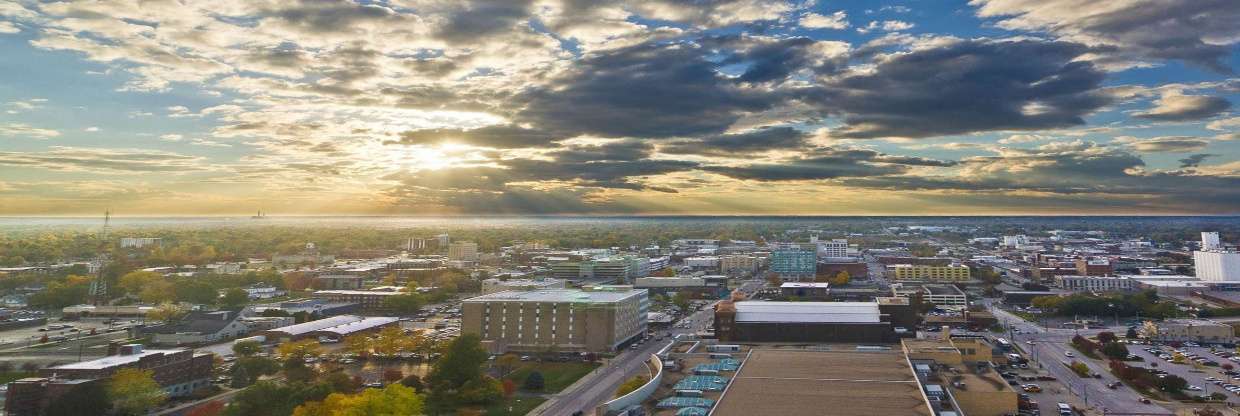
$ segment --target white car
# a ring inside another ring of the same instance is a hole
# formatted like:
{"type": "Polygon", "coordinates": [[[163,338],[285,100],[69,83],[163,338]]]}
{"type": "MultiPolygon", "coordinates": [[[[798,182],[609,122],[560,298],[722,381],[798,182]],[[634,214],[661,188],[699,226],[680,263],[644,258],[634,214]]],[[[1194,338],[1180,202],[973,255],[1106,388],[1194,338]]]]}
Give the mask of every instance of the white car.
{"type": "Polygon", "coordinates": [[[1066,353],[1065,351],[1065,356],[1070,358],[1075,356],[1072,352],[1068,351],[1066,353]]]}
{"type": "Polygon", "coordinates": [[[1192,385],[1191,385],[1186,388],[1190,391],[1201,391],[1202,389],[1203,388],[1198,386],[1192,385]]]}

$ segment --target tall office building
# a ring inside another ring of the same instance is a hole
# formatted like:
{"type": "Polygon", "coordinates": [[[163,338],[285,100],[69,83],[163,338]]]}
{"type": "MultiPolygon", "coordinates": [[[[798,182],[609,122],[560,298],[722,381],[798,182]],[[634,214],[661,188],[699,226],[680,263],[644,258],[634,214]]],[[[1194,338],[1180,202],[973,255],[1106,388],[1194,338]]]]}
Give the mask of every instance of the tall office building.
{"type": "Polygon", "coordinates": [[[1203,251],[1207,251],[1220,250],[1222,247],[1218,232],[1202,232],[1201,249],[1203,251]]]}
{"type": "Polygon", "coordinates": [[[815,275],[816,271],[817,255],[815,251],[795,248],[782,248],[773,251],[770,256],[770,271],[779,275],[781,279],[788,280],[801,280],[812,279],[815,275]]]}
{"type": "Polygon", "coordinates": [[[646,330],[646,319],[649,306],[647,291],[625,286],[601,286],[581,290],[561,289],[499,292],[467,299],[462,302],[462,333],[479,335],[487,349],[494,353],[510,351],[584,351],[601,352],[614,351],[646,330]]]}
{"type": "Polygon", "coordinates": [[[848,249],[849,244],[847,239],[835,239],[831,240],[821,240],[815,241],[817,247],[818,255],[821,257],[834,258],[849,257],[848,249]]]}

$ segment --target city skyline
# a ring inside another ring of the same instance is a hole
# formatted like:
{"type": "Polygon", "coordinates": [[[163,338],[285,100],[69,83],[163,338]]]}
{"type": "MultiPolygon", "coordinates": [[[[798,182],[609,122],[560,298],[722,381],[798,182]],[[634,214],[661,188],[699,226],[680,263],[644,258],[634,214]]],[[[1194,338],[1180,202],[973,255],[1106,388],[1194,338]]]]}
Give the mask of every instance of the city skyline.
{"type": "Polygon", "coordinates": [[[393,215],[535,214],[618,215],[873,215],[1240,214],[1240,76],[1240,3],[1224,0],[1187,1],[983,0],[940,2],[789,1],[623,2],[254,1],[15,3],[0,6],[0,216],[121,215],[393,215]]]}

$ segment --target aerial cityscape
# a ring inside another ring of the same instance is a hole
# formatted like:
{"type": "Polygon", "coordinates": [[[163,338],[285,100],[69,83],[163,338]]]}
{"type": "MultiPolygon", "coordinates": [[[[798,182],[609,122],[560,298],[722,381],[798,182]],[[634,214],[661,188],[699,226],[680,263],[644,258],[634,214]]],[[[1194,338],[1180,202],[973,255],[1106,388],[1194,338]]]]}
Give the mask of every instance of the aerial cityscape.
{"type": "Polygon", "coordinates": [[[1240,0],[0,0],[0,416],[820,416],[1240,416],[1240,110],[1240,0]]]}

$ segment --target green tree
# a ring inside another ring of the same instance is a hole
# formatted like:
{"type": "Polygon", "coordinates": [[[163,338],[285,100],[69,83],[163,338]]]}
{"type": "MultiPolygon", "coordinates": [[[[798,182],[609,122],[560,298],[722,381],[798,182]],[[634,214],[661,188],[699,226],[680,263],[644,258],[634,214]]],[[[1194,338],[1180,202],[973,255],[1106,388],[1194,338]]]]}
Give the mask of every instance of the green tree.
{"type": "Polygon", "coordinates": [[[515,354],[510,353],[499,356],[495,361],[495,364],[499,372],[500,377],[503,377],[515,369],[520,364],[519,357],[515,354]]]}
{"type": "Polygon", "coordinates": [[[523,389],[530,391],[541,391],[545,386],[545,381],[543,375],[538,371],[531,371],[523,383],[523,389]]]}
{"type": "Polygon", "coordinates": [[[423,401],[414,389],[398,384],[392,384],[382,389],[366,389],[357,394],[350,394],[332,393],[320,402],[309,402],[296,408],[293,412],[292,416],[400,416],[421,414],[423,410],[423,401]]]}
{"type": "Polygon", "coordinates": [[[110,409],[112,405],[107,395],[107,391],[103,383],[94,382],[77,385],[56,400],[52,400],[45,411],[44,416],[94,416],[100,414],[100,409],[110,409]]]}
{"type": "Polygon", "coordinates": [[[153,379],[153,371],[129,368],[123,368],[114,374],[108,384],[108,396],[112,399],[113,405],[117,412],[124,415],[139,415],[164,402],[168,398],[160,385],[153,379]]]}
{"type": "Polygon", "coordinates": [[[416,293],[410,293],[408,294],[390,296],[383,300],[383,307],[399,315],[411,315],[417,313],[422,308],[425,303],[424,297],[416,293]]]}
{"type": "Polygon", "coordinates": [[[433,366],[427,379],[432,389],[456,390],[469,381],[480,378],[482,374],[481,369],[489,357],[486,351],[482,348],[479,337],[475,334],[464,334],[450,343],[445,353],[433,366]]]}
{"type": "Polygon", "coordinates": [[[220,303],[225,306],[231,308],[244,305],[249,302],[248,295],[245,290],[238,288],[231,288],[225,291],[224,296],[220,299],[220,303]]]}
{"type": "Polygon", "coordinates": [[[1134,339],[1139,338],[1139,335],[1135,327],[1129,327],[1126,333],[1125,337],[1129,339],[1134,339]]]}
{"type": "Polygon", "coordinates": [[[421,377],[416,374],[411,374],[403,378],[400,382],[401,384],[407,387],[413,388],[417,392],[421,393],[424,387],[421,377]]]}
{"type": "Polygon", "coordinates": [[[262,351],[262,345],[256,341],[248,340],[250,341],[239,341],[233,344],[232,350],[237,356],[248,357],[262,351]]]}
{"type": "Polygon", "coordinates": [[[1129,352],[1125,345],[1121,343],[1112,341],[1107,343],[1103,346],[1102,352],[1107,356],[1114,359],[1125,359],[1129,354],[1129,352]]]}
{"type": "Polygon", "coordinates": [[[213,305],[218,299],[218,293],[214,287],[210,284],[197,279],[183,279],[176,282],[174,290],[176,301],[198,304],[213,305]]]}

